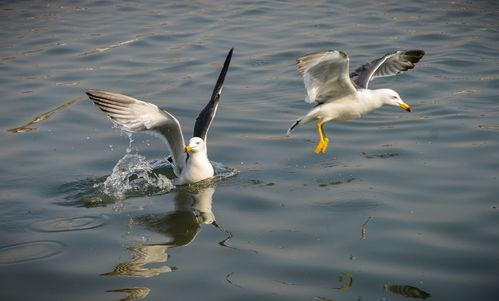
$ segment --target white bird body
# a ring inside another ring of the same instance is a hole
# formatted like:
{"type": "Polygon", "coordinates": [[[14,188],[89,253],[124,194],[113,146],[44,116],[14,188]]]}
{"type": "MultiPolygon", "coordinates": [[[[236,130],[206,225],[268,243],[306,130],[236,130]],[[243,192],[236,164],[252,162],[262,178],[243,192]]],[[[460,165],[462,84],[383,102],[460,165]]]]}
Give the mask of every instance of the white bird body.
{"type": "Polygon", "coordinates": [[[393,89],[368,89],[368,83],[374,78],[393,75],[414,68],[414,64],[418,62],[425,53],[420,50],[411,50],[407,51],[398,51],[384,56],[358,68],[353,73],[348,74],[349,60],[347,54],[341,51],[327,51],[308,54],[297,59],[298,70],[303,73],[304,84],[308,92],[304,102],[315,103],[315,107],[310,110],[303,118],[297,120],[288,130],[288,134],[297,127],[318,120],[317,128],[320,140],[315,150],[316,154],[325,152],[329,142],[324,129],[324,123],[335,121],[345,121],[359,118],[384,105],[398,106],[410,112],[413,110],[401,98],[393,89]]]}
{"type": "Polygon", "coordinates": [[[177,177],[174,183],[181,185],[195,183],[214,176],[214,169],[208,158],[206,142],[209,128],[216,114],[223,84],[232,56],[233,49],[231,49],[227,56],[209,102],[198,115],[194,129],[193,136],[186,147],[179,121],[173,115],[153,104],[121,94],[102,90],[90,90],[86,92],[89,98],[116,123],[125,130],[130,132],[149,131],[164,139],[169,149],[174,165],[174,170],[177,177]]]}
{"type": "Polygon", "coordinates": [[[194,137],[190,139],[189,145],[185,149],[190,149],[191,152],[186,165],[184,169],[178,178],[177,183],[181,185],[191,183],[195,183],[214,176],[214,169],[209,160],[208,157],[206,144],[202,138],[194,137]]]}
{"type": "Polygon", "coordinates": [[[346,121],[360,118],[386,104],[385,97],[389,92],[396,93],[395,91],[388,89],[378,89],[374,90],[364,89],[360,89],[350,95],[344,96],[331,102],[327,102],[317,106],[310,110],[301,120],[300,125],[303,125],[312,121],[319,120],[326,123],[329,122],[346,121]]]}

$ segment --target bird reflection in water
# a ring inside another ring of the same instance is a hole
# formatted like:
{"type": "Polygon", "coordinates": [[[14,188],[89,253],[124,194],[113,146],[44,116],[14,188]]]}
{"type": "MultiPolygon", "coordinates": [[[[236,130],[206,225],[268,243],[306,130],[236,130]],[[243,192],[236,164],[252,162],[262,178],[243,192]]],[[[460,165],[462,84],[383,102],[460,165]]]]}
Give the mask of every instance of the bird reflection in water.
{"type": "Polygon", "coordinates": [[[122,299],[119,300],[122,301],[132,301],[142,299],[146,297],[150,292],[150,288],[137,287],[134,287],[130,288],[120,289],[114,290],[110,290],[106,292],[113,292],[126,293],[129,295],[128,296],[122,299]]]}
{"type": "Polygon", "coordinates": [[[385,290],[395,294],[409,298],[427,299],[428,298],[432,296],[428,293],[416,287],[408,285],[384,285],[385,290]]]}
{"type": "MultiPolygon", "coordinates": [[[[146,265],[154,263],[163,263],[168,261],[169,256],[166,252],[171,248],[186,246],[192,242],[200,231],[203,224],[212,224],[225,233],[228,237],[223,241],[218,244],[225,246],[231,236],[230,232],[226,231],[217,224],[212,209],[212,199],[216,188],[212,186],[204,186],[199,188],[199,185],[195,185],[196,188],[188,186],[179,187],[174,198],[174,210],[165,214],[152,214],[134,217],[132,223],[143,226],[148,230],[165,235],[170,239],[168,241],[160,244],[144,244],[127,248],[134,256],[128,261],[118,264],[112,272],[101,274],[104,276],[122,276],[147,278],[174,271],[177,268],[167,265],[154,268],[145,267],[146,265]]],[[[133,289],[127,289],[113,290],[108,292],[127,292],[131,294],[125,300],[136,300],[144,298],[148,293],[139,298],[131,298],[133,289]]],[[[145,292],[143,287],[141,292],[145,292]]]]}

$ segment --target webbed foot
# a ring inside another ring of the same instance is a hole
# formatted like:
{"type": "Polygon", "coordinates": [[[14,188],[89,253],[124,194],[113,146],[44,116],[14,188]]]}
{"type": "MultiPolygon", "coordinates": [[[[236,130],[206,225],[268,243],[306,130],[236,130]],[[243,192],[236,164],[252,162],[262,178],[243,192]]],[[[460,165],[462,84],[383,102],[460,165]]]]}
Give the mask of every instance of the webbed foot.
{"type": "Polygon", "coordinates": [[[323,153],[325,152],[328,146],[329,140],[327,137],[326,138],[320,141],[314,151],[316,154],[323,153]]]}

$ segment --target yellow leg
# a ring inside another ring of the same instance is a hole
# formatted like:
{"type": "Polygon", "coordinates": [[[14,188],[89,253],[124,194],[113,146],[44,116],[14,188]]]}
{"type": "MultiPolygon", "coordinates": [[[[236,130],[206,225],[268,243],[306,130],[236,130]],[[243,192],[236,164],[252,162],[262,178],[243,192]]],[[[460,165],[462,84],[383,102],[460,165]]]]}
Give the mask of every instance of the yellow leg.
{"type": "Polygon", "coordinates": [[[322,144],[324,140],[323,137],[322,128],[321,130],[322,123],[320,122],[315,126],[317,126],[317,130],[319,135],[319,142],[317,146],[314,151],[316,153],[320,153],[322,148],[322,144]]]}
{"type": "Polygon", "coordinates": [[[324,153],[326,150],[328,146],[329,140],[327,137],[324,127],[324,123],[323,122],[319,122],[317,125],[317,129],[319,134],[319,142],[314,152],[317,153],[324,153]]]}
{"type": "Polygon", "coordinates": [[[321,123],[321,128],[323,135],[323,141],[324,139],[322,150],[321,150],[323,154],[325,152],[328,146],[329,140],[326,134],[324,126],[324,123],[321,123]]]}

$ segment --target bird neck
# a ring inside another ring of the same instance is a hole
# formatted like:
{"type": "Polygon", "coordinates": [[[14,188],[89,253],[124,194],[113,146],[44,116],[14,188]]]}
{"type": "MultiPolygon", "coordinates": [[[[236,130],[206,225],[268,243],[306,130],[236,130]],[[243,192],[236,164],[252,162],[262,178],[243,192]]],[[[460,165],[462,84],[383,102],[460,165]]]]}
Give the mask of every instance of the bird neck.
{"type": "Polygon", "coordinates": [[[195,164],[200,164],[200,162],[205,162],[209,161],[206,148],[203,150],[199,150],[195,152],[192,152],[190,155],[189,161],[191,161],[191,164],[197,165],[195,164]]]}
{"type": "Polygon", "coordinates": [[[361,94],[359,98],[360,99],[364,102],[364,107],[369,109],[367,111],[371,111],[379,108],[384,105],[385,105],[385,97],[383,91],[383,89],[377,89],[373,90],[367,89],[362,89],[357,91],[359,92],[357,93],[361,94]]]}
{"type": "Polygon", "coordinates": [[[206,150],[202,150],[191,153],[185,168],[179,178],[177,182],[179,185],[194,183],[208,178],[214,176],[214,171],[213,167],[208,159],[207,155],[206,150]]]}

